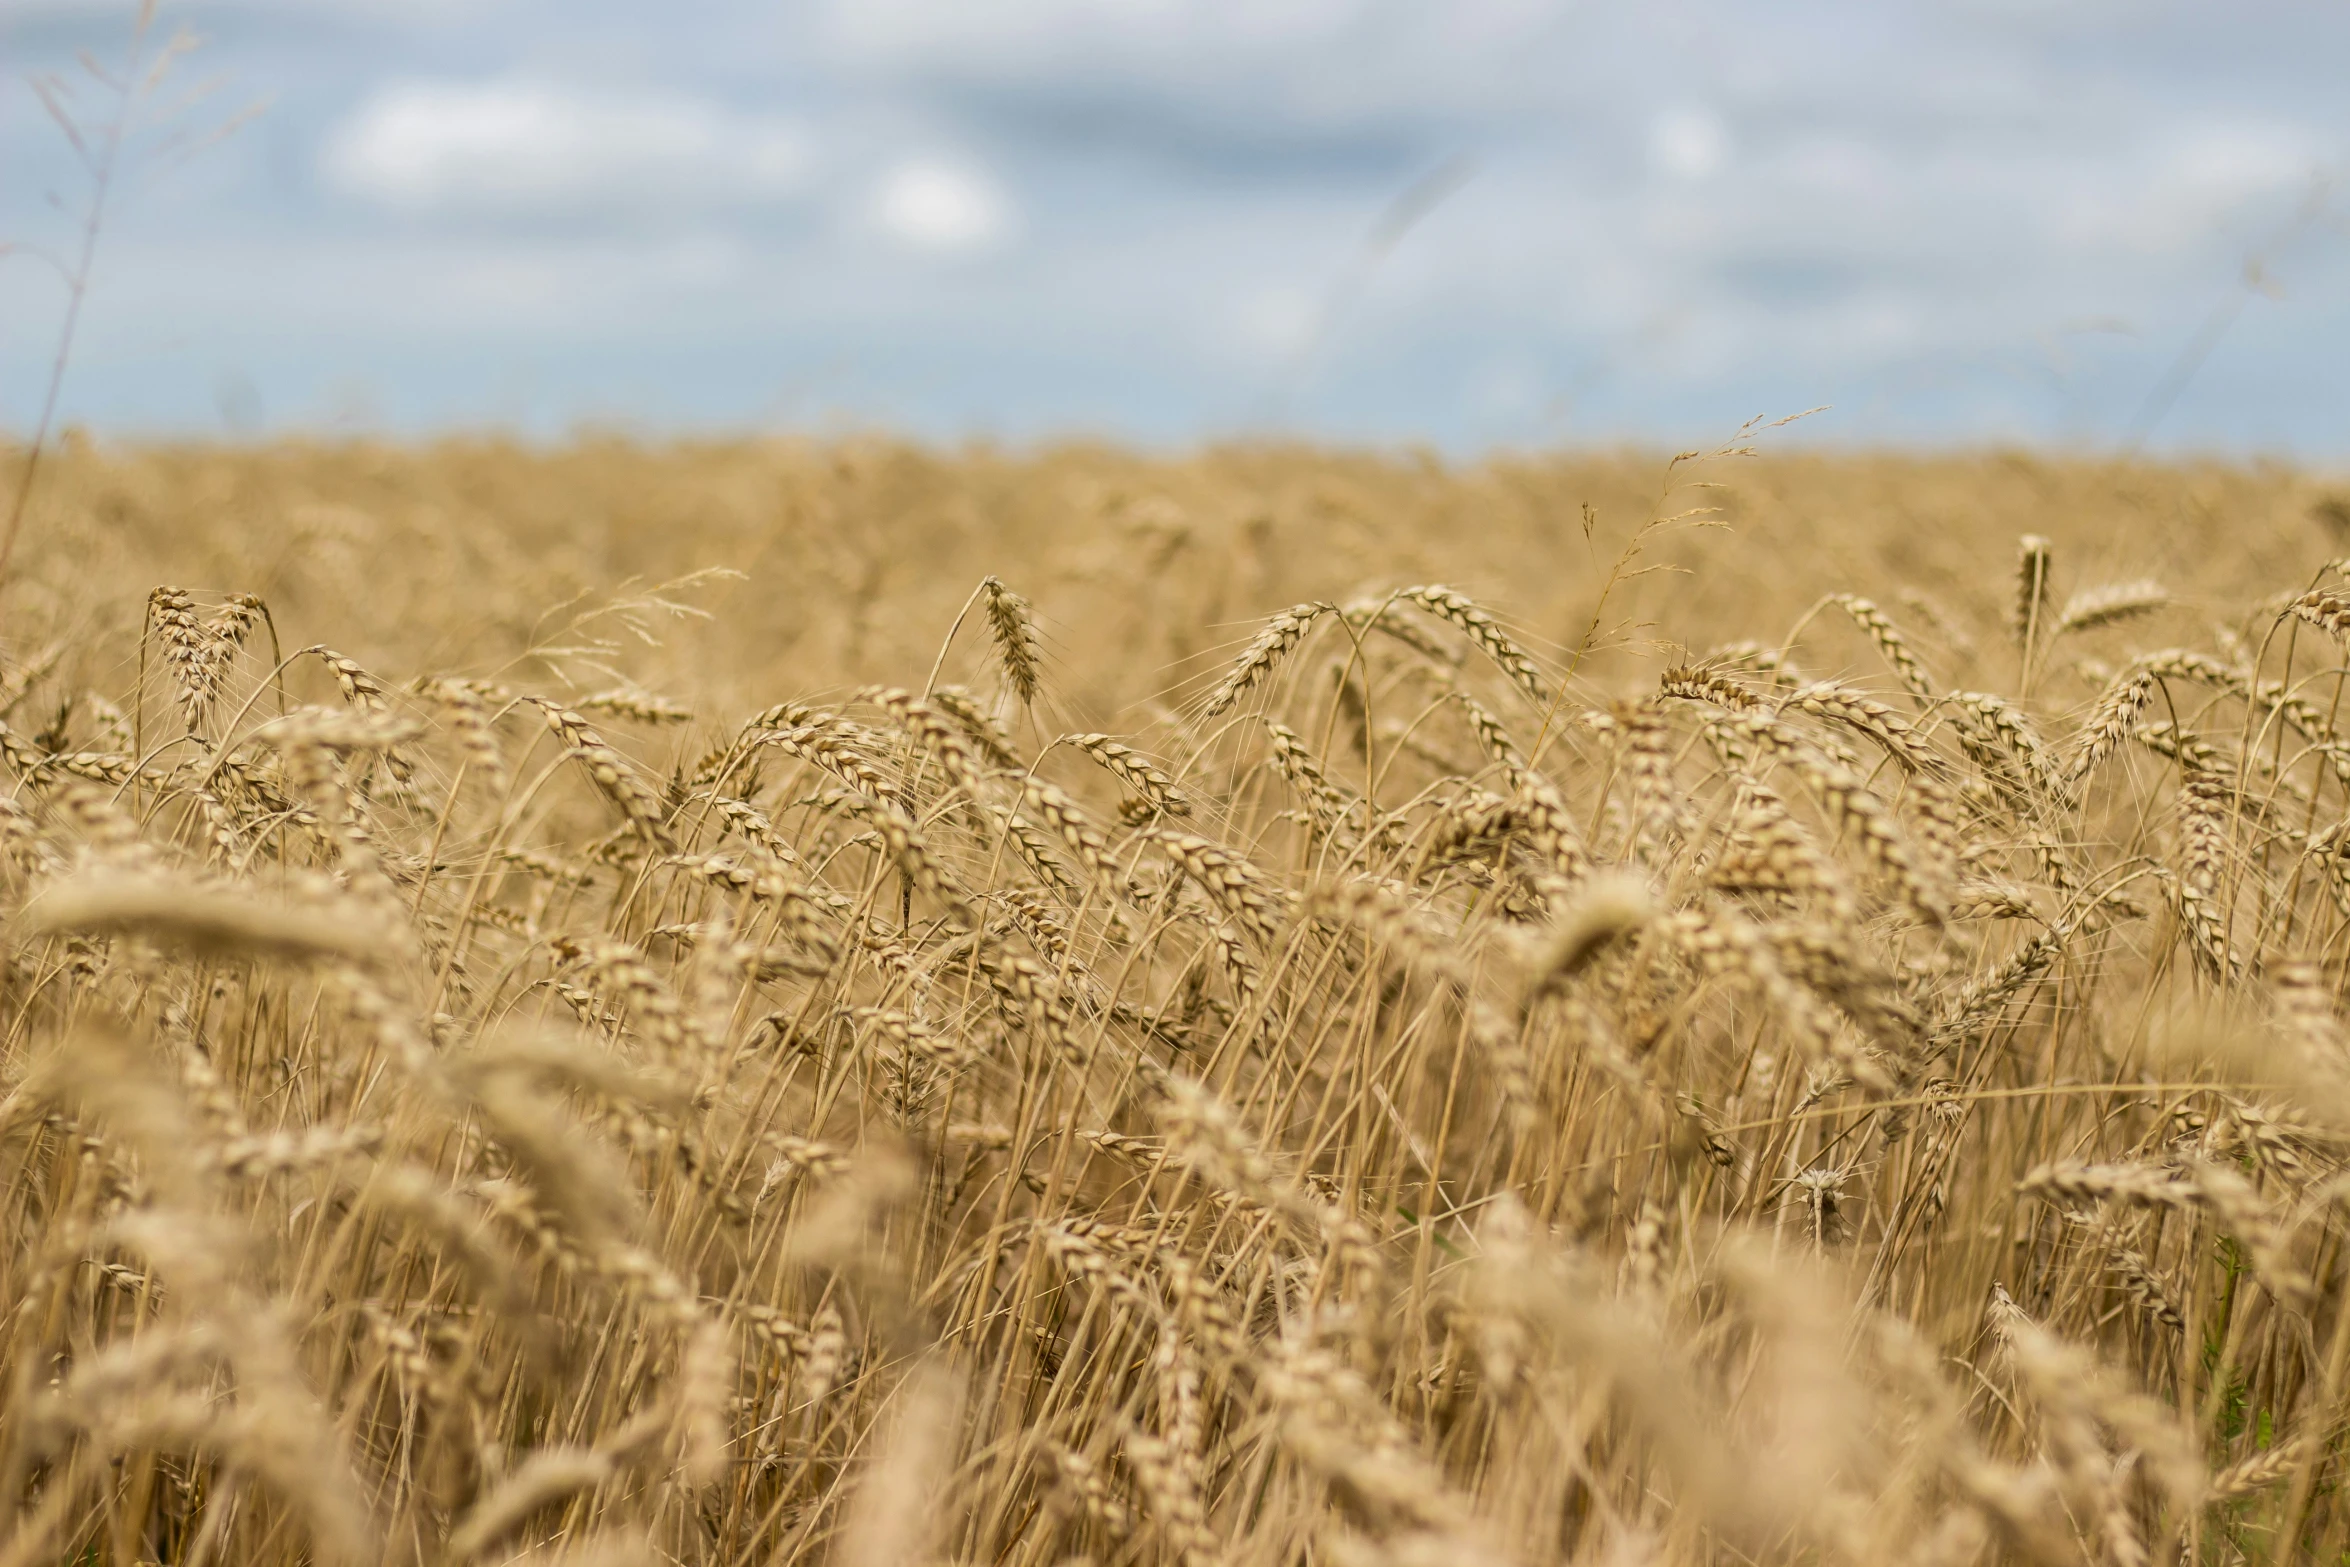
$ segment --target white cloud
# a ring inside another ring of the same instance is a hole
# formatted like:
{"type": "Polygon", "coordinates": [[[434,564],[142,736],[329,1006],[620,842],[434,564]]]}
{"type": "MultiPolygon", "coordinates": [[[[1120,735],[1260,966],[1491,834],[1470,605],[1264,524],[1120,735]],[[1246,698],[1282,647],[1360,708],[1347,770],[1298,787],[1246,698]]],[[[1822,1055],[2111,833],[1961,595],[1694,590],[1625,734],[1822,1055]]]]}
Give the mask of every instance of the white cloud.
{"type": "Polygon", "coordinates": [[[2322,160],[2308,138],[2287,127],[2264,123],[2218,122],[2197,126],[2178,141],[2173,156],[2177,174],[2190,189],[2220,199],[2259,194],[2307,182],[2321,169],[2322,160]]]}
{"type": "Polygon", "coordinates": [[[1224,309],[1218,346],[1228,346],[1236,360],[1261,369],[1291,365],[1308,346],[1320,313],[1320,302],[1313,290],[1298,283],[1263,285],[1243,292],[1224,309]]]}
{"type": "Polygon", "coordinates": [[[479,82],[411,81],[385,86],[332,133],[323,153],[322,169],[335,188],[388,206],[417,212],[550,213],[764,201],[789,196],[804,185],[813,160],[806,137],[787,121],[731,113],[703,100],[683,96],[610,94],[520,78],[479,82]]]}
{"type": "Polygon", "coordinates": [[[1667,175],[1686,180],[1702,180],[1722,171],[1732,152],[1729,132],[1720,119],[1709,111],[1696,108],[1677,108],[1660,115],[1651,126],[1650,154],[1653,164],[1667,175]]]}
{"type": "Polygon", "coordinates": [[[897,240],[916,249],[939,253],[970,253],[992,248],[1009,239],[1017,220],[1011,202],[995,181],[982,171],[961,162],[926,158],[903,162],[885,174],[875,192],[874,214],[884,231],[897,240]]]}

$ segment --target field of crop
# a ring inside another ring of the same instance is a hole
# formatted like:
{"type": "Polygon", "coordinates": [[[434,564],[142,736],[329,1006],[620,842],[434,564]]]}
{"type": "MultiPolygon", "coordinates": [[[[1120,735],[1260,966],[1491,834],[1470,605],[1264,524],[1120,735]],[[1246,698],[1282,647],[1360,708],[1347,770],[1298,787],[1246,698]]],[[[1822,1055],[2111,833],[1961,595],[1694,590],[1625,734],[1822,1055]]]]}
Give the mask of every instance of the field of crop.
{"type": "Polygon", "coordinates": [[[872,441],[659,448],[591,441],[554,453],[492,444],[102,450],[72,442],[40,478],[0,634],[0,902],[7,912],[0,1120],[0,1565],[1139,1564],[2338,1562],[2350,1548],[2350,667],[2350,495],[2283,468],[1695,453],[1486,462],[1246,447],[1167,461],[1104,449],[939,453],[872,441]]]}

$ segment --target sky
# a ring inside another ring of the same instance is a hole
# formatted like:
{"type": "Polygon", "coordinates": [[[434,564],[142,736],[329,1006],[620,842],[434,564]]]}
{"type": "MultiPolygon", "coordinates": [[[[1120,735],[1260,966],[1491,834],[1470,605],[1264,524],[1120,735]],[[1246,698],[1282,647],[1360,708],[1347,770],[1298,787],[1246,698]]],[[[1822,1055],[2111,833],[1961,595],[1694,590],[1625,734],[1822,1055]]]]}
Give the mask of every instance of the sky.
{"type": "MultiPolygon", "coordinates": [[[[1789,437],[1869,446],[1997,443],[2350,459],[2350,10],[2330,0],[1919,0],[1639,3],[1515,0],[166,0],[145,43],[201,35],[140,106],[106,205],[63,396],[64,415],[105,434],[425,434],[490,426],[548,438],[589,426],[660,432],[889,429],[941,440],[1100,436],[1164,447],[1261,433],[1429,445],[1448,453],[1580,444],[1710,445],[1749,418],[1827,406],[1789,437]]],[[[114,100],[78,56],[122,80],[134,0],[0,0],[0,317],[0,428],[29,428],[47,382],[92,181],[34,83],[53,72],[98,146],[114,100]]]]}

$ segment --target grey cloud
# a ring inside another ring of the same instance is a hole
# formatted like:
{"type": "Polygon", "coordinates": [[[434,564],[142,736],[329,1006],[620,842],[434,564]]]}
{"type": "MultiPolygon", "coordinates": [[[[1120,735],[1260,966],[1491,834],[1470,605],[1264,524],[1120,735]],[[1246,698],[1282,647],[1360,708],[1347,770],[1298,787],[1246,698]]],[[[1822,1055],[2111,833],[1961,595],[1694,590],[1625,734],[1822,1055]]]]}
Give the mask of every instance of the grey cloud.
{"type": "MultiPolygon", "coordinates": [[[[2283,439],[2348,453],[2349,277],[2338,220],[2323,217],[2275,249],[2316,173],[2346,166],[2350,105],[2334,81],[2350,20],[2317,3],[1826,3],[1620,7],[1538,0],[814,0],[784,8],[727,0],[659,14],[620,0],[528,0],[394,16],[355,1],[293,15],[223,0],[213,67],[284,98],[272,121],[208,165],[200,196],[144,196],[104,266],[80,408],[102,419],[206,418],[222,366],[249,365],[266,407],[298,413],[327,382],[380,379],[388,417],[424,425],[481,416],[480,385],[530,382],[526,419],[555,425],[584,406],[687,421],[841,409],[943,432],[1087,427],[1166,439],[1231,429],[1265,406],[1326,434],[1422,434],[1457,445],[1565,433],[1687,440],[1758,411],[1838,403],[1807,437],[2117,434],[2168,356],[2264,252],[2285,298],[2256,302],[2171,418],[2179,442],[2283,439]],[[1292,385],[1297,348],[1397,191],[1456,151],[1478,172],[1368,273],[1322,356],[1292,385]],[[764,132],[797,134],[805,162],[759,172],[764,132]]],[[[0,232],[47,223],[22,189],[0,192],[0,232]]],[[[0,95],[0,133],[39,137],[22,99],[0,95]]],[[[27,337],[0,347],[0,377],[23,384],[27,337]]]]}

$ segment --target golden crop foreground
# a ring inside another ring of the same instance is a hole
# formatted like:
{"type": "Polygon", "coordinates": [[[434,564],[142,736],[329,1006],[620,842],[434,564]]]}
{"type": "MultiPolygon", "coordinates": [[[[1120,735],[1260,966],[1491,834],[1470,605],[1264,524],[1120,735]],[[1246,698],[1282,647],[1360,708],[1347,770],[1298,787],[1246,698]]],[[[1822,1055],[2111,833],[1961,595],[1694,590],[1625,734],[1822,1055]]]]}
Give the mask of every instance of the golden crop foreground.
{"type": "Polygon", "coordinates": [[[11,922],[0,1083],[0,1563],[1203,1563],[2335,1561],[2350,1542],[2350,1040],[2337,1013],[2350,925],[2350,587],[2329,559],[2350,509],[2295,473],[1955,459],[1400,461],[1260,449],[1164,463],[1102,451],[945,456],[866,445],[68,452],[34,508],[0,671],[0,874],[11,922]]]}

